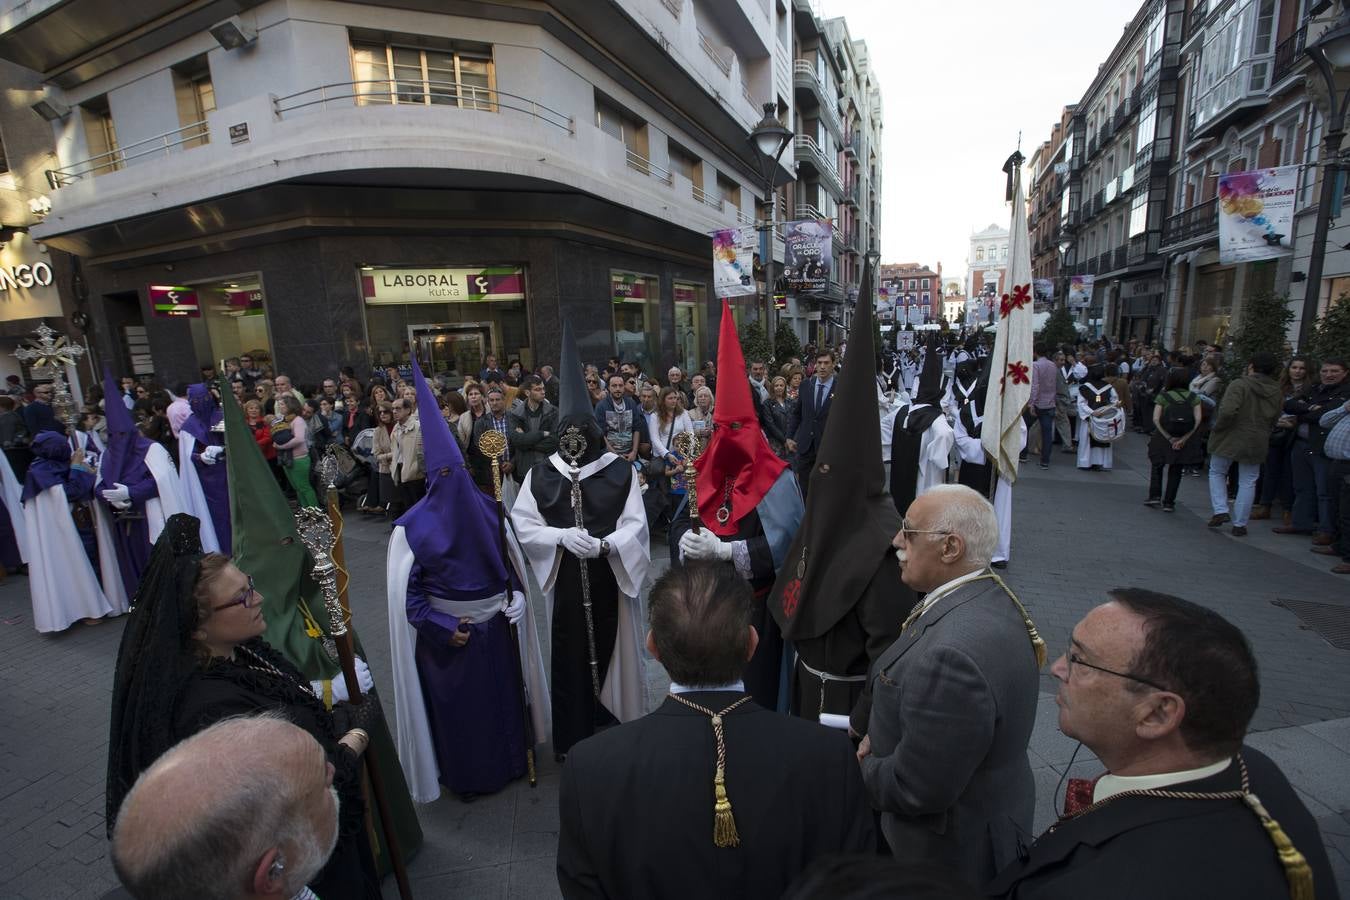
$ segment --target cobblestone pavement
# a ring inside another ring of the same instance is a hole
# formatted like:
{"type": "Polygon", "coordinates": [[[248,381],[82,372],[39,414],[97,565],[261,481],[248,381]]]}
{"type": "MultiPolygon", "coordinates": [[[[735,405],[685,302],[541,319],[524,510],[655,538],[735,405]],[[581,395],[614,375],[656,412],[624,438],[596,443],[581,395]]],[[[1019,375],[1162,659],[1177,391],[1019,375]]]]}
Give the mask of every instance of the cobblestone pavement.
{"type": "MultiPolygon", "coordinates": [[[[1350,652],[1336,650],[1271,601],[1280,598],[1313,600],[1350,607],[1350,579],[1333,577],[1302,540],[1273,536],[1266,523],[1255,523],[1245,541],[1203,526],[1209,513],[1205,480],[1186,478],[1175,515],[1143,507],[1147,475],[1142,438],[1131,435],[1118,445],[1114,472],[1077,472],[1072,457],[1055,452],[1049,472],[1026,466],[1016,492],[1013,561],[1005,576],[1026,602],[1053,651],[1063,646],[1074,623],[1114,586],[1135,585],[1171,592],[1219,609],[1241,626],[1255,645],[1264,692],[1249,743],[1275,757],[1299,788],[1324,829],[1343,894],[1350,894],[1350,652]]],[[[106,854],[103,791],[111,674],[122,620],[43,637],[32,629],[26,578],[12,576],[0,585],[0,722],[0,896],[27,900],[101,897],[116,886],[106,854]]],[[[427,842],[409,869],[419,896],[543,898],[557,896],[554,868],[557,824],[557,769],[544,751],[538,788],[520,784],[467,805],[448,795],[421,810],[427,842]]],[[[387,525],[351,517],[346,534],[355,620],[366,641],[377,683],[388,683],[389,669],[383,575],[387,525]]],[[[1054,681],[1047,675],[1031,756],[1038,780],[1038,828],[1051,821],[1055,789],[1076,747],[1055,729],[1054,681]]],[[[654,700],[666,687],[662,671],[653,663],[648,688],[654,700]]],[[[1093,774],[1093,762],[1083,750],[1072,768],[1075,774],[1093,774]]],[[[398,895],[390,879],[385,896],[398,895]]]]}

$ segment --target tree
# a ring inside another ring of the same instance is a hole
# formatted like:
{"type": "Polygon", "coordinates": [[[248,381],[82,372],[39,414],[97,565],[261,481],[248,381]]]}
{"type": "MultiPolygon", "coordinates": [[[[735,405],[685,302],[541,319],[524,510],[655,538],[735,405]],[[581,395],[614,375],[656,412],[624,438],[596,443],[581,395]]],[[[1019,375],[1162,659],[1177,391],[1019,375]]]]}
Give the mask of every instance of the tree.
{"type": "Polygon", "coordinates": [[[1350,357],[1350,295],[1342,294],[1317,321],[1309,347],[1316,360],[1331,358],[1345,359],[1350,357]]]}
{"type": "Polygon", "coordinates": [[[799,340],[790,323],[784,318],[779,320],[775,333],[774,342],[775,359],[778,364],[786,364],[791,358],[801,358],[803,351],[799,340]]]}
{"type": "Polygon", "coordinates": [[[738,333],[746,365],[754,361],[761,361],[768,364],[772,361],[773,351],[766,337],[763,329],[758,322],[744,322],[740,327],[738,333]]]}
{"type": "Polygon", "coordinates": [[[1077,333],[1067,307],[1061,304],[1056,306],[1051,313],[1039,335],[1039,342],[1043,343],[1050,348],[1058,348],[1064,344],[1073,345],[1078,341],[1077,333]]]}
{"type": "Polygon", "coordinates": [[[1224,382],[1229,382],[1243,375],[1253,355],[1259,352],[1268,352],[1282,358],[1288,327],[1294,317],[1286,295],[1263,292],[1248,298],[1242,309],[1238,326],[1230,333],[1225,350],[1221,376],[1224,382]]]}

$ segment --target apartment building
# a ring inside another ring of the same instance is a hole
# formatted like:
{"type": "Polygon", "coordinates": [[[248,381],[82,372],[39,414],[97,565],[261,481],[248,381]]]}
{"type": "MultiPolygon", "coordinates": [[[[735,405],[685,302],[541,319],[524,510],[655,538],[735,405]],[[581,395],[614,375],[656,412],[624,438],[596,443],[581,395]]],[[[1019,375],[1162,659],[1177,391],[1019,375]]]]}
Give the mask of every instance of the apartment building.
{"type": "Polygon", "coordinates": [[[1063,229],[1061,213],[1069,180],[1070,160],[1073,156],[1072,123],[1076,106],[1065,106],[1059,121],[1052,128],[1050,137],[1033,152],[1027,166],[1028,196],[1028,226],[1032,249],[1033,279],[1051,282],[1054,297],[1062,298],[1066,289],[1061,276],[1061,260],[1070,245],[1063,229]]]}
{"type": "MultiPolygon", "coordinates": [[[[534,365],[556,359],[562,318],[570,319],[587,358],[621,355],[657,372],[673,361],[690,367],[709,355],[721,310],[711,293],[710,230],[753,223],[763,194],[760,158],[746,138],[769,101],[786,121],[797,121],[791,76],[797,3],[759,0],[557,0],[544,3],[461,4],[411,0],[347,3],[328,0],[217,0],[123,4],[112,17],[102,0],[0,0],[0,57],[35,75],[25,100],[40,104],[56,153],[46,167],[51,212],[28,236],[80,258],[97,355],[124,372],[147,341],[153,373],[171,382],[195,377],[200,363],[249,352],[303,383],[341,366],[405,365],[411,347],[438,372],[473,372],[488,352],[534,365]]],[[[835,168],[819,163],[817,180],[834,189],[844,126],[817,115],[817,147],[830,136],[835,168]]],[[[833,91],[842,70],[833,52],[820,55],[833,91]]],[[[788,181],[800,153],[783,155],[779,182],[788,181]]]]}
{"type": "Polygon", "coordinates": [[[879,285],[887,288],[889,297],[894,305],[896,322],[902,327],[906,324],[925,324],[939,321],[943,316],[943,283],[941,262],[937,263],[935,269],[924,264],[911,262],[879,265],[879,285]]]}
{"type": "Polygon", "coordinates": [[[993,298],[999,296],[1009,288],[1006,282],[1010,233],[1008,228],[992,223],[984,229],[971,234],[966,265],[967,274],[966,293],[968,306],[967,313],[967,323],[993,323],[992,314],[995,307],[993,298]]]}

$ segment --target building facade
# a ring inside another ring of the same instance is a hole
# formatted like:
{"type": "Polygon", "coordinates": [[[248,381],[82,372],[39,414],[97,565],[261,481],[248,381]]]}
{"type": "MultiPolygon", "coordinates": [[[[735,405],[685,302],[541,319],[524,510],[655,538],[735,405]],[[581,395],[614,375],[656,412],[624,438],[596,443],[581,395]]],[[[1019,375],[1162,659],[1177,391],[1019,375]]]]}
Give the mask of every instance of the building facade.
{"type": "Polygon", "coordinates": [[[878,269],[879,275],[878,285],[886,289],[888,298],[894,306],[896,322],[902,327],[906,324],[927,324],[939,321],[943,314],[943,288],[942,269],[940,261],[934,269],[920,263],[881,264],[878,269]]]}
{"type": "MultiPolygon", "coordinates": [[[[1073,155],[1072,122],[1076,106],[1065,106],[1059,121],[1052,128],[1050,137],[1036,149],[1028,163],[1027,171],[1030,188],[1027,195],[1029,235],[1032,247],[1033,279],[1051,286],[1050,301],[1064,296],[1067,286],[1061,276],[1061,263],[1069,244],[1060,213],[1069,181],[1070,161],[1073,155]]],[[[1038,302],[1045,301],[1038,293],[1038,302]]]]}
{"type": "Polygon", "coordinates": [[[1006,291],[1007,258],[1010,232],[1006,227],[991,224],[986,228],[971,235],[966,265],[967,273],[967,324],[993,323],[994,299],[1006,291]]]}
{"type": "MultiPolygon", "coordinates": [[[[438,372],[472,372],[489,351],[534,366],[557,358],[561,320],[569,318],[588,359],[617,353],[653,370],[708,359],[721,311],[711,290],[709,231],[754,223],[764,176],[747,136],[769,101],[791,122],[796,94],[783,74],[792,55],[795,5],[703,0],[562,0],[529,6],[279,0],[127,5],[118,18],[98,15],[96,0],[5,4],[0,55],[47,85],[30,99],[48,101],[55,155],[49,166],[51,213],[29,233],[49,248],[80,256],[97,354],[115,370],[132,371],[139,357],[165,381],[195,380],[199,364],[247,352],[304,383],[342,366],[405,365],[413,348],[438,372]]],[[[780,181],[790,180],[791,155],[784,153],[780,181]]]]}

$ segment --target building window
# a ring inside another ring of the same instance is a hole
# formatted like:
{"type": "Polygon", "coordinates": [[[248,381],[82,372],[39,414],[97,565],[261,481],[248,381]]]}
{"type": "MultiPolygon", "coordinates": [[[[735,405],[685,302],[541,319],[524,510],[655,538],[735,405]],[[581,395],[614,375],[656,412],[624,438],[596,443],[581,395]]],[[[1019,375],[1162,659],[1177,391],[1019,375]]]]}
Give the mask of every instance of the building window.
{"type": "Polygon", "coordinates": [[[646,174],[648,170],[648,137],[646,124],[597,93],[595,99],[596,128],[625,144],[627,158],[627,165],[646,174]]]}
{"type": "Polygon", "coordinates": [[[976,262],[984,262],[984,251],[983,247],[976,247],[976,262]]]}
{"type": "Polygon", "coordinates": [[[1130,229],[1129,234],[1131,239],[1147,232],[1147,221],[1148,191],[1141,190],[1133,197],[1130,219],[1130,229]]]}
{"type": "Polygon", "coordinates": [[[739,184],[718,171],[716,178],[717,187],[719,195],[726,205],[734,210],[740,209],[741,189],[739,184]]]}
{"type": "Polygon", "coordinates": [[[686,373],[697,371],[701,364],[707,320],[707,287],[703,284],[675,281],[673,285],[675,316],[676,361],[686,373]]]}
{"type": "Polygon", "coordinates": [[[207,115],[217,108],[207,56],[203,54],[174,67],[172,71],[176,107],[180,126],[180,137],[183,147],[195,147],[209,142],[209,133],[206,122],[207,115]]]}
{"type": "Polygon", "coordinates": [[[1008,245],[1002,245],[1000,249],[1000,260],[1007,260],[1008,245]]]}
{"type": "Polygon", "coordinates": [[[388,43],[353,42],[351,49],[354,75],[357,83],[353,88],[359,105],[386,103],[398,104],[445,105],[496,112],[495,76],[490,47],[467,49],[437,49],[388,43]]]}
{"type": "Polygon", "coordinates": [[[930,289],[930,278],[923,278],[921,285],[922,289],[926,290],[930,289]]]}
{"type": "Polygon", "coordinates": [[[671,171],[685,178],[690,181],[695,191],[701,191],[703,183],[702,176],[702,163],[698,156],[675,143],[670,141],[668,148],[671,171]]]}
{"type": "Polygon", "coordinates": [[[912,291],[917,290],[917,279],[910,278],[908,284],[908,289],[912,291]]]}
{"type": "Polygon", "coordinates": [[[636,363],[642,372],[655,372],[659,355],[659,333],[660,285],[658,277],[625,271],[611,270],[611,292],[613,307],[614,348],[621,361],[636,363]]]}
{"type": "Polygon", "coordinates": [[[80,114],[89,154],[87,174],[97,175],[119,169],[123,167],[122,155],[119,148],[115,127],[106,95],[86,101],[80,108],[80,114]]]}

